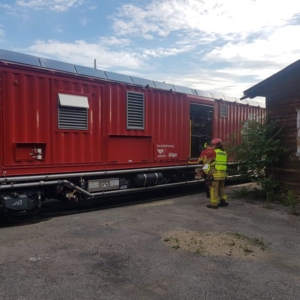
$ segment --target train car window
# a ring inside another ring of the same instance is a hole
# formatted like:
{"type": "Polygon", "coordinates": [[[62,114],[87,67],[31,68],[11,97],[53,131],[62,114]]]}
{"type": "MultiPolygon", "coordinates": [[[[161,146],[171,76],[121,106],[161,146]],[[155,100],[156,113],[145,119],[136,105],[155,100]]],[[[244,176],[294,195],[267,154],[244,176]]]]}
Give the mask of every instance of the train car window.
{"type": "Polygon", "coordinates": [[[145,114],[144,105],[144,94],[142,93],[127,91],[127,129],[140,130],[144,130],[144,112],[145,114]]]}
{"type": "Polygon", "coordinates": [[[223,118],[227,118],[227,115],[228,109],[227,105],[221,104],[220,107],[220,117],[223,118]]]}
{"type": "Polygon", "coordinates": [[[58,129],[81,130],[88,130],[88,109],[89,107],[88,98],[84,96],[80,96],[63,94],[58,94],[59,105],[58,108],[58,129]]]}

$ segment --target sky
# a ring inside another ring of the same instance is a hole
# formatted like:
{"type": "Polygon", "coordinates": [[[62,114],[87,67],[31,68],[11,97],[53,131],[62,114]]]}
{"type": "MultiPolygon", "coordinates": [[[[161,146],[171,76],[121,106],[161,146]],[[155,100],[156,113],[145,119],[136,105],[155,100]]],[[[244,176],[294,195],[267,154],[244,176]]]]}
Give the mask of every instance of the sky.
{"type": "Polygon", "coordinates": [[[272,0],[61,0],[0,0],[0,49],[8,50],[90,67],[94,67],[95,58],[99,69],[169,83],[211,92],[218,92],[239,98],[243,96],[243,91],[279,71],[300,58],[300,1],[292,0],[277,1],[272,0]]]}

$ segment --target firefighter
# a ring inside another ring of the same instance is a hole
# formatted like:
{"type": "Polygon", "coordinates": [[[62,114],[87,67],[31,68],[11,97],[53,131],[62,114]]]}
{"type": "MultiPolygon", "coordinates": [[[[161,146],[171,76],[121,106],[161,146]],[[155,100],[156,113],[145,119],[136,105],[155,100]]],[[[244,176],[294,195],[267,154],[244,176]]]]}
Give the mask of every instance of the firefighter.
{"type": "Polygon", "coordinates": [[[211,143],[214,150],[207,153],[208,162],[210,166],[210,170],[209,171],[208,176],[212,178],[210,186],[210,204],[207,205],[208,208],[213,208],[217,209],[219,207],[224,207],[228,206],[227,196],[225,193],[225,182],[227,167],[227,154],[224,149],[222,141],[218,138],[214,138],[211,143]],[[220,203],[219,201],[220,198],[220,203]]]}
{"type": "Polygon", "coordinates": [[[207,176],[209,172],[209,164],[207,164],[207,154],[212,148],[211,144],[212,143],[208,142],[204,144],[204,150],[202,150],[199,157],[198,162],[203,164],[202,170],[202,176],[205,182],[205,186],[206,194],[207,198],[210,198],[210,185],[208,180],[207,182],[207,176]]]}

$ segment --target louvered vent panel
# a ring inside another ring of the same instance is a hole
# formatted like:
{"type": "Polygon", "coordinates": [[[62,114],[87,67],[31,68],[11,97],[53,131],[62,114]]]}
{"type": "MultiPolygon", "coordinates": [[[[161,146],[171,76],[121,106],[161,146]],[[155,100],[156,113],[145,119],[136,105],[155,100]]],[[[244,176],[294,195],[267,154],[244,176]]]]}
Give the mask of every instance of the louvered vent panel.
{"type": "Polygon", "coordinates": [[[223,118],[227,118],[227,109],[228,109],[227,105],[220,105],[220,117],[223,118]]]}
{"type": "Polygon", "coordinates": [[[87,109],[85,108],[64,107],[59,107],[58,123],[58,128],[61,129],[88,130],[88,118],[87,109]]]}
{"type": "Polygon", "coordinates": [[[135,129],[140,130],[144,129],[144,94],[140,93],[131,92],[127,92],[127,129],[135,129]]]}

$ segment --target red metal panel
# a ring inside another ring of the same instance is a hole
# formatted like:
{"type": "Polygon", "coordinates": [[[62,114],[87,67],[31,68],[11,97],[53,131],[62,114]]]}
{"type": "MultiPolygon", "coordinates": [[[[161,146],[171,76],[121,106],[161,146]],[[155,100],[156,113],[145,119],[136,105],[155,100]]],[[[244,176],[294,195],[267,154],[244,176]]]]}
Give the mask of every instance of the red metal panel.
{"type": "Polygon", "coordinates": [[[215,109],[213,125],[213,136],[221,138],[225,142],[229,140],[231,135],[239,132],[242,122],[250,118],[250,116],[257,118],[257,120],[261,119],[264,116],[265,110],[259,107],[252,107],[248,105],[231,102],[226,102],[216,101],[215,105],[215,109]],[[227,105],[227,118],[220,118],[220,105],[227,105]]]}
{"type": "Polygon", "coordinates": [[[1,167],[7,176],[13,175],[89,171],[95,170],[125,168],[140,167],[162,166],[187,163],[190,149],[190,130],[189,126],[190,110],[190,102],[206,104],[214,107],[213,124],[213,137],[219,137],[226,142],[228,135],[237,129],[241,120],[248,118],[249,114],[260,113],[264,110],[230,102],[222,102],[228,105],[228,118],[220,118],[220,101],[213,101],[196,96],[182,94],[98,80],[44,70],[23,66],[0,65],[0,73],[2,81],[0,98],[2,106],[2,117],[1,146],[2,162],[1,167]],[[58,93],[86,96],[89,102],[88,117],[88,130],[64,130],[58,129],[58,93]],[[127,91],[144,93],[145,105],[145,130],[126,130],[126,99],[127,91]],[[158,157],[160,151],[166,152],[166,157],[158,157]]]}
{"type": "MultiPolygon", "coordinates": [[[[51,113],[49,98],[48,94],[43,91],[49,89],[49,81],[47,78],[30,73],[11,71],[3,72],[3,85],[8,88],[3,89],[3,126],[5,127],[3,132],[4,152],[4,166],[26,165],[34,163],[36,165],[43,164],[50,161],[50,156],[47,155],[43,161],[34,160],[33,163],[25,160],[16,161],[12,150],[17,143],[32,143],[34,144],[43,143],[47,149],[50,144],[50,127],[49,116],[51,113]]],[[[27,150],[29,157],[31,150],[23,148],[24,154],[27,150]]]]}
{"type": "Polygon", "coordinates": [[[138,162],[148,162],[153,160],[151,150],[151,139],[146,137],[139,137],[113,136],[109,137],[108,144],[108,163],[128,163],[130,164],[138,162]]]}
{"type": "Polygon", "coordinates": [[[85,82],[64,78],[62,79],[56,77],[53,81],[53,88],[51,92],[52,96],[52,100],[53,124],[52,123],[53,141],[51,146],[53,163],[58,163],[68,164],[72,163],[79,164],[83,164],[99,162],[103,161],[103,139],[101,122],[102,108],[101,110],[102,88],[96,86],[92,83],[88,84],[85,82]],[[58,93],[63,93],[73,95],[78,95],[87,96],[89,104],[88,115],[88,130],[62,130],[58,129],[58,93]]]}
{"type": "Polygon", "coordinates": [[[68,77],[38,74],[22,70],[14,70],[10,69],[2,72],[2,83],[6,87],[3,91],[3,123],[5,128],[3,132],[4,154],[4,166],[11,167],[23,166],[27,165],[33,168],[43,165],[72,164],[85,164],[102,161],[102,141],[101,110],[102,91],[101,86],[79,81],[68,77]],[[84,95],[88,96],[90,106],[89,111],[89,131],[58,130],[58,93],[60,92],[78,95],[84,95]],[[41,143],[44,147],[43,154],[43,159],[29,159],[33,157],[33,148],[37,148],[41,143]]]}
{"type": "MultiPolygon", "coordinates": [[[[184,95],[161,91],[155,91],[147,89],[131,87],[126,89],[124,85],[108,84],[106,88],[106,94],[104,106],[105,116],[107,128],[107,134],[117,136],[142,136],[151,138],[153,143],[166,144],[179,144],[177,160],[186,160],[188,156],[189,130],[188,125],[189,116],[188,113],[188,104],[184,95]],[[145,130],[126,130],[126,92],[128,90],[145,94],[145,130]]],[[[113,151],[110,147],[109,151],[113,151]]]]}
{"type": "MultiPolygon", "coordinates": [[[[190,136],[189,127],[189,103],[185,95],[168,92],[149,92],[147,95],[147,122],[146,124],[149,132],[152,132],[153,141],[155,144],[176,145],[177,160],[187,160],[189,155],[189,140],[190,136]]],[[[169,159],[171,159],[170,155],[169,159]]]]}

